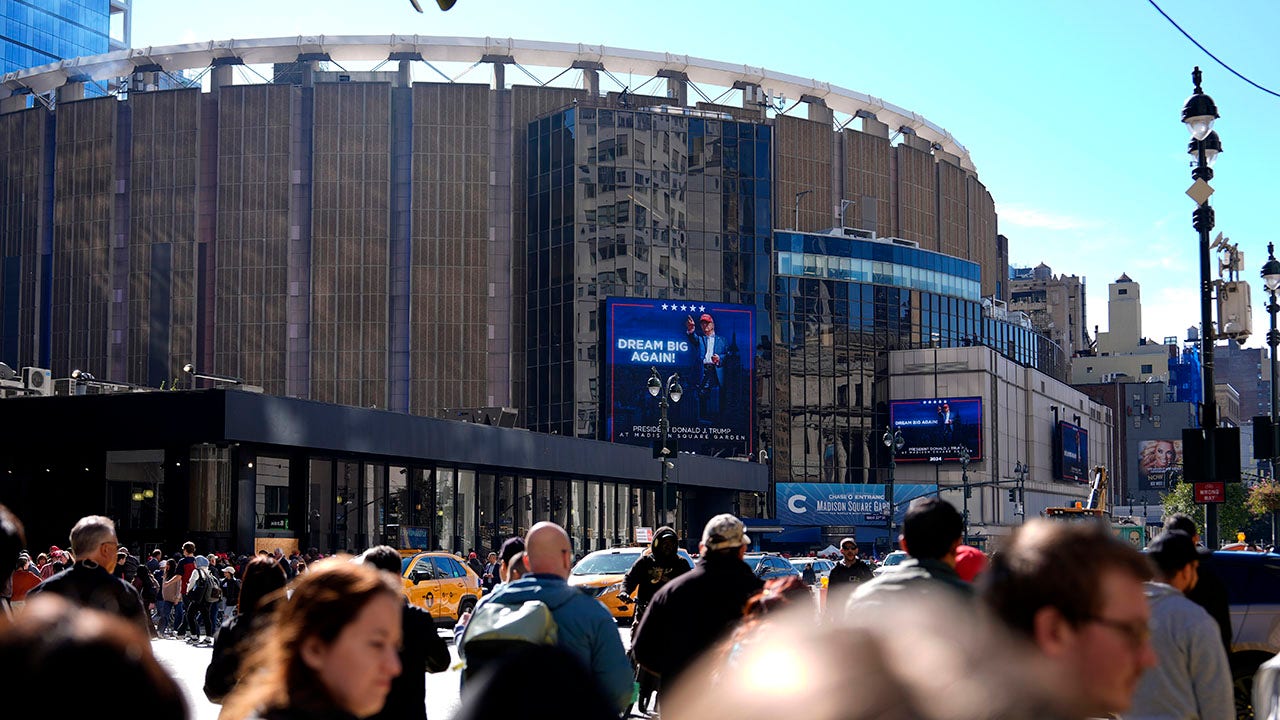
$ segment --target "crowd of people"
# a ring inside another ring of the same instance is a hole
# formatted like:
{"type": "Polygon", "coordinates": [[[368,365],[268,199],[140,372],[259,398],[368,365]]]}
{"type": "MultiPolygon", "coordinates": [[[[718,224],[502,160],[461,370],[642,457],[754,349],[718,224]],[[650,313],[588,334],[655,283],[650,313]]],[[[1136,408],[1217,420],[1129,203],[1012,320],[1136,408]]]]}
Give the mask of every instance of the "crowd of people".
{"type": "MultiPolygon", "coordinates": [[[[853,537],[842,539],[823,606],[798,576],[762,582],[742,559],[752,542],[738,517],[718,514],[703,529],[692,569],[680,556],[677,531],[661,527],[623,584],[639,605],[628,651],[606,606],[567,583],[574,557],[568,534],[557,524],[542,521],[476,563],[488,591],[453,631],[463,670],[459,719],[505,716],[603,718],[658,712],[670,719],[709,717],[778,718],[802,709],[810,718],[1192,718],[1222,720],[1235,716],[1228,652],[1226,601],[1190,518],[1175,515],[1144,553],[1118,539],[1102,523],[1032,520],[1011,534],[991,558],[962,544],[963,519],[953,506],[936,498],[919,498],[906,510],[899,545],[910,557],[892,571],[873,577],[853,537]]],[[[144,563],[121,546],[110,518],[86,516],[71,529],[69,550],[54,547],[34,559],[25,550],[20,521],[0,505],[0,557],[16,561],[0,620],[0,684],[16,717],[45,701],[29,691],[50,673],[77,679],[111,668],[113,692],[155,720],[189,716],[183,694],[155,660],[150,641],[182,634],[213,647],[203,690],[225,719],[425,718],[425,674],[447,670],[453,658],[431,615],[405,600],[399,551],[380,545],[354,557],[264,551],[253,557],[201,556],[189,541],[173,559],[155,550],[144,563]]],[[[65,699],[64,714],[93,711],[94,694],[65,699]]]]}

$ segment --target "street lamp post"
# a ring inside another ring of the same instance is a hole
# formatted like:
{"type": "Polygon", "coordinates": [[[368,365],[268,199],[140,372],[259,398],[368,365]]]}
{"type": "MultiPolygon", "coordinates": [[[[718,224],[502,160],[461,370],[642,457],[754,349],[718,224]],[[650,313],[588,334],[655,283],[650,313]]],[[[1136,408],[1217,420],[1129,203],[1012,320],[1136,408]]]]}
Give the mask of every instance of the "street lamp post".
{"type": "Polygon", "coordinates": [[[1266,308],[1269,314],[1270,326],[1266,341],[1270,351],[1270,409],[1269,414],[1271,422],[1271,449],[1270,466],[1272,479],[1276,479],[1277,453],[1277,407],[1280,396],[1280,387],[1277,387],[1277,346],[1280,346],[1280,334],[1277,330],[1277,312],[1280,312],[1280,304],[1277,304],[1277,293],[1280,289],[1280,263],[1274,255],[1274,243],[1268,243],[1268,261],[1262,266],[1261,275],[1269,297],[1269,302],[1266,308]]]}
{"type": "Polygon", "coordinates": [[[1014,472],[1017,477],[1017,481],[1015,507],[1016,512],[1020,515],[1024,525],[1026,520],[1025,501],[1025,478],[1029,471],[1029,467],[1025,465],[1019,460],[1016,464],[1014,472]]]}
{"type": "Polygon", "coordinates": [[[962,469],[963,505],[963,542],[967,545],[969,541],[969,500],[971,493],[967,472],[967,469],[971,460],[971,455],[967,447],[962,447],[959,452],[959,457],[962,469]]]}
{"type": "Polygon", "coordinates": [[[795,193],[794,206],[794,230],[798,232],[800,231],[799,224],[799,206],[801,197],[805,195],[810,194],[813,190],[804,190],[795,193]]]}
{"type": "Polygon", "coordinates": [[[667,524],[667,493],[668,471],[673,465],[669,459],[673,454],[668,446],[670,426],[668,412],[670,403],[678,403],[683,395],[683,389],[680,384],[678,373],[671,374],[664,384],[655,366],[651,368],[651,375],[647,382],[647,390],[651,396],[659,398],[660,420],[659,424],[660,440],[657,455],[661,463],[661,524],[667,524]]]}
{"type": "Polygon", "coordinates": [[[886,497],[888,509],[887,524],[890,545],[892,546],[893,540],[892,536],[894,520],[896,516],[895,501],[895,483],[896,455],[903,447],[905,443],[903,436],[900,430],[890,427],[885,432],[882,438],[883,444],[889,449],[890,459],[886,497]]]}
{"type": "MultiPolygon", "coordinates": [[[[1184,104],[1182,119],[1192,136],[1188,150],[1196,161],[1191,172],[1194,182],[1188,193],[1199,205],[1193,213],[1193,225],[1199,236],[1201,323],[1201,354],[1203,381],[1201,428],[1205,434],[1204,477],[1198,478],[1202,482],[1216,481],[1215,430],[1218,424],[1216,401],[1214,393],[1214,363],[1213,358],[1215,335],[1212,316],[1213,282],[1210,269],[1210,232],[1214,226],[1214,211],[1207,201],[1214,190],[1207,184],[1213,177],[1212,166],[1222,149],[1219,137],[1212,129],[1214,122],[1219,116],[1215,103],[1201,88],[1201,72],[1197,65],[1193,72],[1194,91],[1184,104]]],[[[1218,545],[1218,516],[1216,503],[1207,503],[1206,508],[1205,538],[1212,549],[1218,545]]]]}

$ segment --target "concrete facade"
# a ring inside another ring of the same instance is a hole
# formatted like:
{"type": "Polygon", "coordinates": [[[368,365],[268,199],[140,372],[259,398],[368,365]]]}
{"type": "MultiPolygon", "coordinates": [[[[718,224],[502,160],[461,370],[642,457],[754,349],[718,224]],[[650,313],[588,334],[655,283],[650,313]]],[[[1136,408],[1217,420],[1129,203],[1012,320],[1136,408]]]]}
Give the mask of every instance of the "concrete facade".
{"type": "Polygon", "coordinates": [[[1054,275],[1049,267],[1043,263],[1035,268],[1011,273],[1009,310],[1025,312],[1030,318],[1036,330],[1053,339],[1070,358],[1090,346],[1086,309],[1086,287],[1084,278],[1073,275],[1054,275]]]}
{"type": "MultiPolygon", "coordinates": [[[[969,499],[970,535],[999,536],[1048,507],[1067,507],[1087,499],[1090,487],[1084,482],[1058,480],[1053,477],[1052,438],[1057,419],[1073,422],[1088,431],[1088,465],[1115,467],[1114,424],[1112,410],[1070,386],[1032,368],[1020,366],[985,346],[952,348],[903,350],[889,353],[888,398],[906,398],[979,396],[983,402],[982,434],[984,438],[984,459],[971,463],[968,472],[972,495],[969,499]],[[1019,462],[1031,469],[1025,478],[1023,505],[1008,501],[1008,491],[1019,486],[1015,468],[1019,462]]],[[[906,483],[935,483],[940,486],[941,496],[958,507],[963,506],[962,469],[958,464],[898,463],[894,481],[906,483]]]]}
{"type": "Polygon", "coordinates": [[[1096,345],[1092,352],[1072,359],[1071,384],[1105,383],[1120,380],[1127,380],[1168,382],[1170,378],[1168,366],[1170,358],[1176,357],[1177,345],[1158,344],[1142,336],[1140,285],[1123,274],[1108,286],[1108,331],[1097,333],[1096,345]]]}

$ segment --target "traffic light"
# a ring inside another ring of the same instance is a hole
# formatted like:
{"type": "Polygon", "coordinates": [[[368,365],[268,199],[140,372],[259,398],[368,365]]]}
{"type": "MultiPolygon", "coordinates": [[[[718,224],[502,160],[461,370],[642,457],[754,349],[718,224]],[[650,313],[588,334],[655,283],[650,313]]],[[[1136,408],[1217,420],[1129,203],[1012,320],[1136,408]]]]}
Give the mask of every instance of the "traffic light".
{"type": "Polygon", "coordinates": [[[1017,503],[1017,489],[1008,489],[1008,501],[1011,503],[1017,503]]]}
{"type": "Polygon", "coordinates": [[[533,510],[532,496],[527,494],[524,498],[526,510],[531,511],[533,510]]]}
{"type": "Polygon", "coordinates": [[[556,496],[554,500],[554,508],[557,513],[561,512],[563,508],[564,502],[564,498],[561,496],[556,496]]]}
{"type": "Polygon", "coordinates": [[[551,500],[547,497],[543,497],[541,505],[544,512],[550,512],[551,508],[551,500]]]}

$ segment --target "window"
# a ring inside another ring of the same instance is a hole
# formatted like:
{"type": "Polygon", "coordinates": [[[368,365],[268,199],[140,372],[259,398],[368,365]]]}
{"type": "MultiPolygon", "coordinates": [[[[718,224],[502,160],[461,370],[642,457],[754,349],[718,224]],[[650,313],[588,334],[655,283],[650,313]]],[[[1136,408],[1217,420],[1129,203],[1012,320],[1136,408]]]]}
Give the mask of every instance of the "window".
{"type": "Polygon", "coordinates": [[[1127,295],[1127,289],[1118,289],[1117,294],[1120,295],[1127,295]]]}
{"type": "Polygon", "coordinates": [[[435,579],[436,575],[434,567],[430,558],[423,557],[419,559],[414,568],[413,575],[415,581],[424,580],[430,580],[435,579]]]}
{"type": "Polygon", "coordinates": [[[1149,364],[1141,365],[1141,373],[1148,374],[1153,373],[1153,365],[1149,364]]]}

